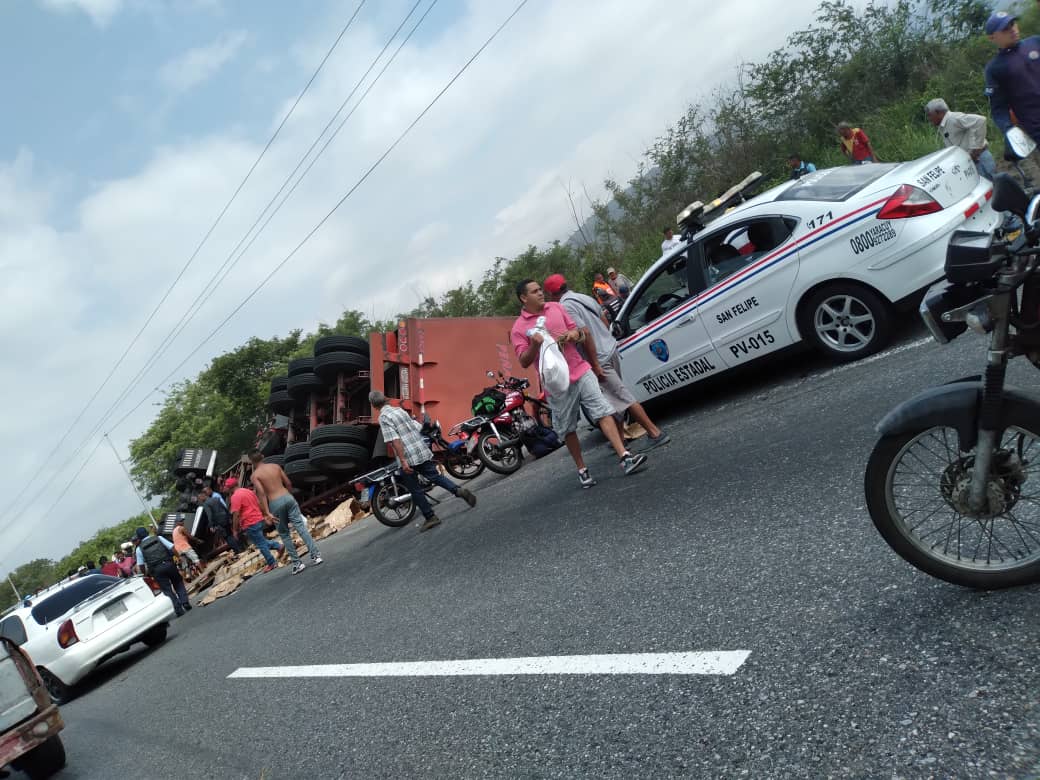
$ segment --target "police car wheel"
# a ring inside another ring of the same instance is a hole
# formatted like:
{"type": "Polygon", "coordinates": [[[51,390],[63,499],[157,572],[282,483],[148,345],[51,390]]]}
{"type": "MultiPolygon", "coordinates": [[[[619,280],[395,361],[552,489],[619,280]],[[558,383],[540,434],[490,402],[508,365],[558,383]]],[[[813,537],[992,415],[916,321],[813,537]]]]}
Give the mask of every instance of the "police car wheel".
{"type": "Polygon", "coordinates": [[[882,297],[868,288],[852,283],[835,283],[820,288],[803,301],[799,325],[802,337],[830,359],[840,362],[850,362],[874,353],[884,347],[890,339],[892,318],[890,304],[882,297]]]}

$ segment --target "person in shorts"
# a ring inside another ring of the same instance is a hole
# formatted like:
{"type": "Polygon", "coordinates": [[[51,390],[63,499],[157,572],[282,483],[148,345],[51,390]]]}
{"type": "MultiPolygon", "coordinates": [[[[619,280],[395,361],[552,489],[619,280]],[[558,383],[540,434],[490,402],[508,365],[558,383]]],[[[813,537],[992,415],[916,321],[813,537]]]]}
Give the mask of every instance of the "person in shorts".
{"type": "Polygon", "coordinates": [[[603,395],[612,406],[616,416],[622,416],[626,412],[647,431],[648,437],[641,451],[645,451],[670,443],[670,436],[659,429],[623,381],[617,342],[597,315],[595,300],[589,296],[568,290],[566,278],[560,274],[553,274],[544,281],[543,290],[550,301],[560,303],[585,335],[585,340],[577,346],[582,357],[586,359],[599,382],[603,395]]]}
{"type": "Polygon", "coordinates": [[[201,572],[201,563],[198,555],[193,548],[192,543],[199,543],[198,539],[192,536],[185,527],[183,519],[177,519],[172,534],[175,551],[182,561],[182,568],[192,577],[198,576],[201,572]]]}
{"type": "Polygon", "coordinates": [[[584,489],[596,484],[585,463],[576,431],[579,411],[582,407],[597,424],[619,457],[621,467],[626,475],[633,474],[644,466],[647,460],[644,454],[633,454],[625,448],[614,415],[614,410],[604,397],[589,364],[578,352],[575,345],[584,339],[584,335],[560,303],[546,302],[541,285],[531,279],[525,279],[516,285],[516,294],[522,306],[520,314],[511,329],[510,338],[522,368],[538,363],[545,332],[557,341],[568,366],[570,383],[566,393],[548,396],[553,416],[553,428],[563,439],[578,469],[579,482],[584,489]]]}

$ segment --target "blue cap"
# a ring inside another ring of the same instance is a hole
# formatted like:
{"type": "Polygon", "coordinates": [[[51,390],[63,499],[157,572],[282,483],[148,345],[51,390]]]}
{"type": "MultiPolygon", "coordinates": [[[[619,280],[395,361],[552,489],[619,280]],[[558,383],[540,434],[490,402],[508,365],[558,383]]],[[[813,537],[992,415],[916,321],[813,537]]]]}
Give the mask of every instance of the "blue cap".
{"type": "Polygon", "coordinates": [[[142,540],[148,537],[149,534],[146,528],[142,527],[138,527],[135,532],[136,537],[142,540]]]}
{"type": "Polygon", "coordinates": [[[988,35],[1007,29],[1011,24],[1015,22],[1017,17],[1005,11],[996,11],[990,15],[985,25],[985,33],[988,35]]]}

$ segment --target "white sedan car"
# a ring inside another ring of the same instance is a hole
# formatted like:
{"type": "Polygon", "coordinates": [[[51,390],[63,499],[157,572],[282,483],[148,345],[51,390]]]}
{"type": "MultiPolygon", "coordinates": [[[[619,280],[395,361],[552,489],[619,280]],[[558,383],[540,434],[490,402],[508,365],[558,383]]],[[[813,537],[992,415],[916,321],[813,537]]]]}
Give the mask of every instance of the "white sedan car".
{"type": "Polygon", "coordinates": [[[615,324],[624,378],[640,401],[655,397],[804,340],[839,362],[857,359],[880,349],[890,336],[892,308],[942,277],[948,236],[958,229],[990,231],[1002,220],[989,206],[993,185],[979,176],[968,154],[955,146],[903,164],[871,164],[822,170],[773,188],[719,217],[661,258],[643,275],[622,307],[615,324]]]}
{"type": "Polygon", "coordinates": [[[163,594],[155,580],[149,577],[120,578],[96,574],[62,582],[32,599],[29,606],[20,606],[6,614],[0,624],[0,635],[14,641],[30,656],[54,701],[60,704],[70,699],[72,687],[105,660],[140,641],[152,647],[166,640],[168,622],[176,616],[172,601],[163,594]]]}

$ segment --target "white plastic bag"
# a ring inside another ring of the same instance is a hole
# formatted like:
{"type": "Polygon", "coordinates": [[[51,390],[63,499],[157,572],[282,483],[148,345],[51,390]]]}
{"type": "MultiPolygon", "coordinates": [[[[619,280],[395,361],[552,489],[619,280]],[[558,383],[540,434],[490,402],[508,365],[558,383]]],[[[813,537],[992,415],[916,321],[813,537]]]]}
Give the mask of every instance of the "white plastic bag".
{"type": "Polygon", "coordinates": [[[569,367],[555,339],[550,336],[544,338],[540,348],[539,367],[542,388],[551,396],[563,396],[567,391],[570,384],[569,367]]]}

